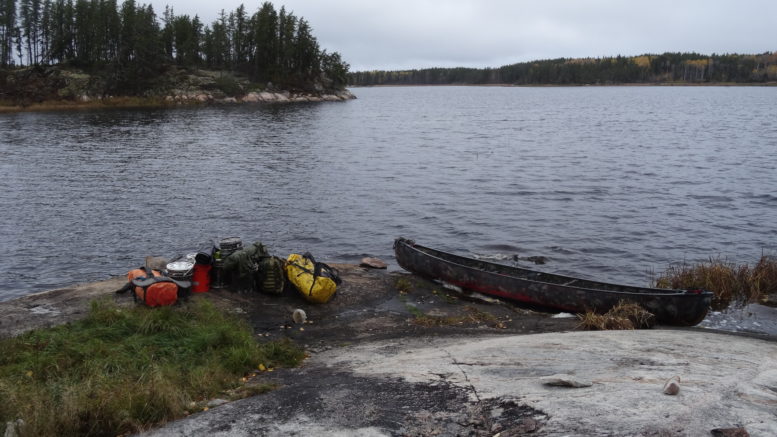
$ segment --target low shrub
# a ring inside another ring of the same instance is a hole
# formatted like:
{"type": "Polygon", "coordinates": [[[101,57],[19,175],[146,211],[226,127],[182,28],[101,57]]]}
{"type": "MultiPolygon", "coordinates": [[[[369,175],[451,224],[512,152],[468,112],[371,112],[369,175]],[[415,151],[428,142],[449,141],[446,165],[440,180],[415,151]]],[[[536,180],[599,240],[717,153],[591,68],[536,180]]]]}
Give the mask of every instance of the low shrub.
{"type": "Polygon", "coordinates": [[[226,95],[232,97],[243,95],[245,91],[238,80],[234,77],[229,75],[222,75],[214,79],[216,88],[223,92],[226,95]]]}

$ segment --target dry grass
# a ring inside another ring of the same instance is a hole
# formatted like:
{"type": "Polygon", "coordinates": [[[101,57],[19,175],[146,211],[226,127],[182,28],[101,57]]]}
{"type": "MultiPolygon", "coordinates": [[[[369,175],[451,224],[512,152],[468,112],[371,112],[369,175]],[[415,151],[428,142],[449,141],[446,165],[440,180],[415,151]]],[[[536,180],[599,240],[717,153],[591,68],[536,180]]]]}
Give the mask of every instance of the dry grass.
{"type": "Polygon", "coordinates": [[[654,315],[636,304],[621,301],[620,303],[604,314],[597,314],[590,312],[578,316],[580,320],[579,328],[587,330],[622,330],[645,329],[651,328],[654,325],[655,319],[654,315]]]}
{"type": "Polygon", "coordinates": [[[740,306],[760,300],[765,300],[769,294],[777,294],[777,259],[769,256],[763,256],[755,266],[744,264],[740,265],[720,259],[711,259],[707,262],[694,265],[682,264],[669,267],[656,281],[655,286],[659,288],[665,288],[686,289],[699,288],[712,291],[714,295],[711,306],[715,310],[722,310],[733,304],[740,306]]]}
{"type": "Polygon", "coordinates": [[[777,297],[777,259],[771,257],[763,256],[752,270],[750,281],[752,289],[759,294],[758,298],[764,303],[770,302],[774,304],[777,297]]]}

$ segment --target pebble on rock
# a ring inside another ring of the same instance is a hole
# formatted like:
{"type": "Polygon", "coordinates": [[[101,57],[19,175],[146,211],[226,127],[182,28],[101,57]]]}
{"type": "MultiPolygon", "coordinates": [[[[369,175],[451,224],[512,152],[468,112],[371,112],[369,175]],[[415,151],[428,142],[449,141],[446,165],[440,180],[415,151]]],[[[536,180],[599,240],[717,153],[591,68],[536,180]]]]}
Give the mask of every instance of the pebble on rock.
{"type": "Polygon", "coordinates": [[[589,387],[592,386],[592,382],[581,378],[578,378],[572,375],[564,374],[556,374],[550,376],[542,377],[541,380],[544,385],[564,387],[577,388],[589,387]]]}
{"type": "Polygon", "coordinates": [[[681,378],[678,376],[674,376],[667,381],[664,386],[663,393],[669,395],[676,395],[679,393],[680,387],[679,383],[681,378]]]}

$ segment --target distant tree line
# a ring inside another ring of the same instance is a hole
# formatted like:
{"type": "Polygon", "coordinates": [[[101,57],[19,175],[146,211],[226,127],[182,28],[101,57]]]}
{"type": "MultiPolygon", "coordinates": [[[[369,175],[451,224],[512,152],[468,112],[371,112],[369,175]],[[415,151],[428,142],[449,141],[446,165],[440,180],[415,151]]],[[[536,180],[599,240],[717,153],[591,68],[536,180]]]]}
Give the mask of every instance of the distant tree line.
{"type": "Polygon", "coordinates": [[[764,82],[777,80],[777,52],[757,55],[715,54],[709,56],[696,53],[669,53],[628,57],[580,58],[574,59],[564,58],[518,63],[497,68],[437,68],[396,71],[362,71],[348,73],[348,84],[361,86],[382,85],[501,84],[529,85],[556,84],[560,85],[585,84],[616,84],[682,82],[689,83],[722,82],[764,82]]]}
{"type": "Polygon", "coordinates": [[[321,50],[308,22],[281,8],[278,12],[271,2],[264,2],[255,14],[249,14],[243,5],[228,14],[222,10],[220,16],[211,25],[204,25],[197,16],[177,15],[167,6],[160,22],[151,5],[138,4],[133,0],[126,0],[120,4],[115,0],[0,0],[0,68],[11,68],[15,66],[66,65],[107,73],[107,79],[123,91],[141,90],[168,65],[197,68],[224,69],[246,74],[255,82],[271,81],[283,85],[300,85],[309,84],[324,75],[335,88],[345,86],[349,66],[337,52],[331,53],[321,50]]]}

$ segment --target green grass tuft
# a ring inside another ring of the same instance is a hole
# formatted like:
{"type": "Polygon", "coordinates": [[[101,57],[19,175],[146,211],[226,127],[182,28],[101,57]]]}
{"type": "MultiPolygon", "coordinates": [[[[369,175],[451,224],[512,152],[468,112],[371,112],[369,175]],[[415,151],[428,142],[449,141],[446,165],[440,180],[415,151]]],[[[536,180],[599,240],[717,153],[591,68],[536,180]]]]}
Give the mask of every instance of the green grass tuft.
{"type": "Polygon", "coordinates": [[[412,284],[410,280],[404,277],[398,277],[395,282],[395,286],[396,290],[402,294],[408,293],[411,289],[412,288],[412,284]]]}
{"type": "Polygon", "coordinates": [[[257,344],[251,330],[244,322],[217,309],[205,299],[194,299],[186,305],[151,309],[146,307],[120,308],[107,301],[94,302],[87,319],[54,328],[32,331],[15,338],[0,341],[0,425],[22,418],[25,424],[20,430],[21,435],[116,435],[141,431],[187,414],[192,402],[201,402],[241,386],[243,376],[260,364],[273,367],[296,366],[304,357],[304,351],[288,341],[257,344]]]}

